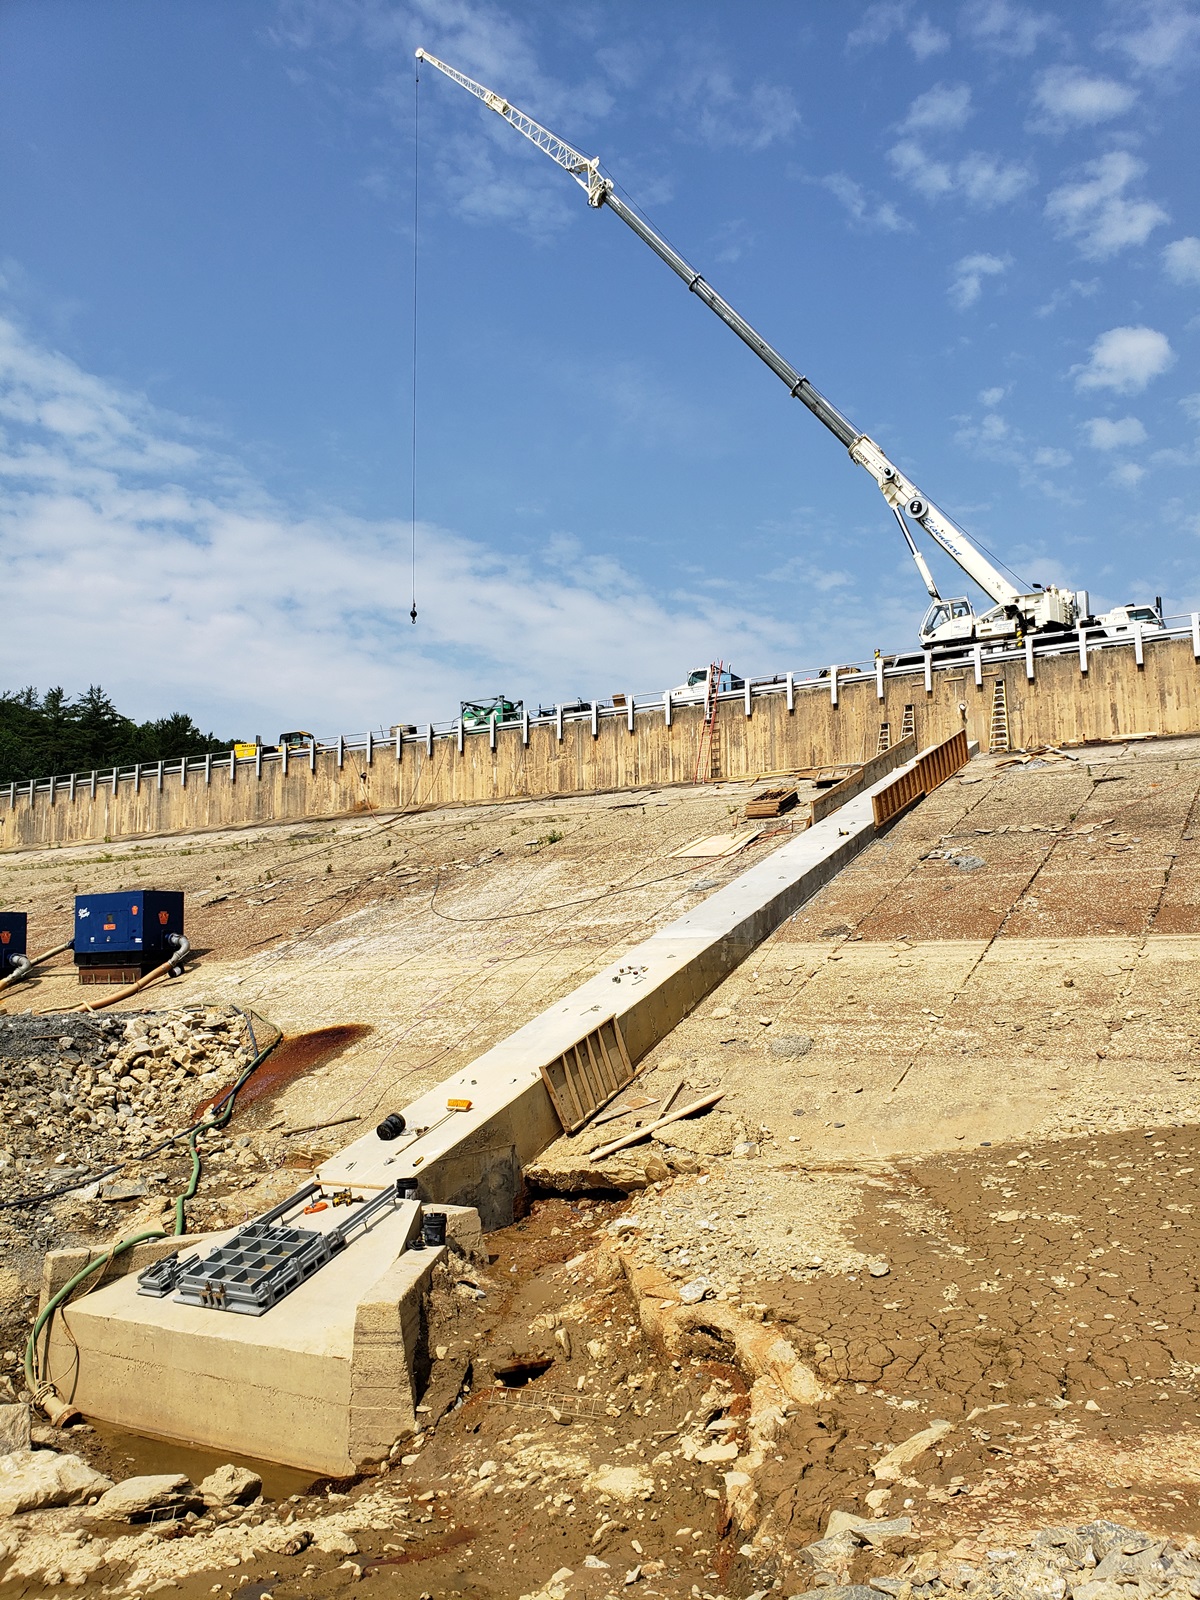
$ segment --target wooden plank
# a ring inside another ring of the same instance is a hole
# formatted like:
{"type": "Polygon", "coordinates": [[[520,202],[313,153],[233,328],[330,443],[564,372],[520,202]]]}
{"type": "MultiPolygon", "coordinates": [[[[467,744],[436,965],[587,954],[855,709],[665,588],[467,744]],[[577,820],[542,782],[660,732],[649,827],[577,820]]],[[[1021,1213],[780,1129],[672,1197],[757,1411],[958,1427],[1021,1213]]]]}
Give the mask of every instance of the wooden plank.
{"type": "Polygon", "coordinates": [[[606,1145],[600,1147],[589,1154],[589,1161],[596,1162],[649,1136],[658,1129],[716,1104],[725,1095],[721,1090],[700,1098],[606,1145]]]}

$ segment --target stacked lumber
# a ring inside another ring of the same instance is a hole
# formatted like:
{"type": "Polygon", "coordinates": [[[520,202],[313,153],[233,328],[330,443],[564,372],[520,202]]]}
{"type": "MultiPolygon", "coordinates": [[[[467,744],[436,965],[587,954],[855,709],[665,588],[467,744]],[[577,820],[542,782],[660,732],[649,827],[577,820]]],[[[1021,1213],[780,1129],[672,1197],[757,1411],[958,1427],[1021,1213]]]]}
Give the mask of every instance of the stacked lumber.
{"type": "Polygon", "coordinates": [[[746,805],[744,814],[745,820],[776,817],[791,809],[797,802],[797,791],[794,787],[768,789],[753,797],[746,805]]]}

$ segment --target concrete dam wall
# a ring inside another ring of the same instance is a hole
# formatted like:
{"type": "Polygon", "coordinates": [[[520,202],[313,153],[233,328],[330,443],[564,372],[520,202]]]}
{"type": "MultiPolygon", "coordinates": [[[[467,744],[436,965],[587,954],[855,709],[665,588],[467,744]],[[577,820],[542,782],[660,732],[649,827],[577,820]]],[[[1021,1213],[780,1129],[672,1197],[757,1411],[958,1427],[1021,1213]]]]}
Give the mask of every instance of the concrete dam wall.
{"type": "Polygon", "coordinates": [[[831,673],[813,680],[760,682],[719,698],[711,728],[700,704],[662,701],[600,707],[504,726],[413,734],[386,743],[368,740],[239,760],[220,756],[15,785],[0,791],[0,850],[9,851],[170,833],[639,788],[723,779],[748,779],[814,766],[864,761],[911,730],[920,749],[963,729],[987,751],[999,726],[1007,729],[1002,748],[1154,735],[1200,733],[1200,664],[1194,635],[1158,636],[1085,649],[1072,641],[1057,653],[1013,651],[998,659],[972,655],[956,663],[831,673]]]}

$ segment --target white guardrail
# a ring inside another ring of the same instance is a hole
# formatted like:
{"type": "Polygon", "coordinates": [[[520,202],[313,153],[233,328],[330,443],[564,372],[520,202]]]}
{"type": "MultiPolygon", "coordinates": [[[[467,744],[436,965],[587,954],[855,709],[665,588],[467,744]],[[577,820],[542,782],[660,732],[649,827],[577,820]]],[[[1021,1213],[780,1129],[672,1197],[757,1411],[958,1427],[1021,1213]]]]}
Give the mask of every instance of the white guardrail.
{"type": "MultiPolygon", "coordinates": [[[[209,785],[214,771],[227,771],[234,783],[242,770],[260,777],[265,764],[280,764],[285,774],[292,764],[307,764],[315,773],[320,752],[335,752],[340,769],[348,756],[362,755],[369,767],[379,752],[388,751],[401,761],[405,747],[423,745],[430,756],[439,741],[454,740],[461,754],[468,739],[487,737],[494,751],[498,727],[519,730],[526,745],[531,727],[553,726],[561,742],[566,725],[588,722],[595,737],[601,722],[620,718],[634,731],[636,715],[660,710],[669,727],[675,707],[703,703],[703,692],[666,692],[598,700],[565,702],[498,724],[494,721],[466,724],[461,717],[449,723],[428,723],[423,731],[381,730],[354,737],[307,741],[300,749],[259,747],[253,756],[238,757],[234,751],[28,780],[0,787],[0,800],[15,808],[17,798],[48,794],[53,804],[58,795],[73,801],[81,789],[94,798],[98,788],[131,783],[136,793],[147,781],[161,791],[166,776],[175,775],[184,787],[193,777],[209,785]]],[[[1165,619],[1163,628],[1144,629],[1139,622],[1117,637],[1107,637],[1096,627],[1059,635],[1028,636],[1020,646],[1001,648],[982,645],[883,655],[870,662],[839,664],[744,681],[742,687],[720,693],[716,698],[723,703],[743,701],[748,717],[755,699],[783,695],[791,712],[798,696],[827,693],[836,706],[841,683],[850,678],[875,677],[878,699],[883,700],[885,680],[920,676],[929,692],[935,672],[973,664],[975,684],[981,687],[983,667],[1023,659],[1028,681],[1035,679],[1035,658],[1056,655],[1078,655],[1081,673],[1086,674],[1088,656],[1101,649],[1133,649],[1137,666],[1143,665],[1145,645],[1160,639],[1191,637],[1194,658],[1200,662],[1200,611],[1165,619]]]]}

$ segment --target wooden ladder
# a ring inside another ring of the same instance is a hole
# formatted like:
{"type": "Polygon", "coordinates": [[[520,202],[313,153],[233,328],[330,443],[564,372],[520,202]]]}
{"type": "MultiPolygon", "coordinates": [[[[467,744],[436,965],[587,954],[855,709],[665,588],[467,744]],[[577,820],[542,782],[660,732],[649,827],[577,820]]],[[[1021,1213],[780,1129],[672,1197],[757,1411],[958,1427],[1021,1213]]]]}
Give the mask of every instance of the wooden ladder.
{"type": "Polygon", "coordinates": [[[723,662],[710,664],[706,684],[703,721],[694,777],[695,783],[718,780],[721,775],[720,729],[717,720],[717,695],[723,671],[723,662]]]}
{"type": "Polygon", "coordinates": [[[989,738],[989,750],[993,752],[1002,751],[1007,753],[1011,748],[1007,708],[1005,682],[1003,678],[998,678],[994,685],[989,738]]]}
{"type": "Polygon", "coordinates": [[[901,732],[901,741],[915,733],[915,709],[913,704],[905,704],[901,732]]]}
{"type": "Polygon", "coordinates": [[[890,723],[886,721],[880,723],[876,750],[876,754],[885,753],[890,747],[890,723]]]}

